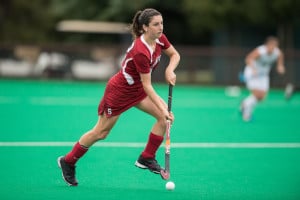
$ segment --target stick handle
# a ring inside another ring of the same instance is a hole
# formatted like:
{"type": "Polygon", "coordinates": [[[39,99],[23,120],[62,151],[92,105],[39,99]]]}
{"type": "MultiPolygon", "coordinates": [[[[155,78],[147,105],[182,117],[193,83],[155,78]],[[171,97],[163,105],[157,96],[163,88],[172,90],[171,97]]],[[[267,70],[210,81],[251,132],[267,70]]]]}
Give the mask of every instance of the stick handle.
{"type": "MultiPolygon", "coordinates": [[[[170,173],[170,149],[171,145],[170,136],[171,123],[170,120],[167,120],[166,135],[166,141],[165,158],[165,169],[169,177],[170,173]]],[[[173,85],[170,84],[169,86],[168,103],[168,111],[171,112],[172,104],[172,99],[173,85]]]]}
{"type": "MultiPolygon", "coordinates": [[[[167,122],[166,133],[165,150],[165,167],[164,171],[163,168],[160,173],[162,178],[165,180],[168,180],[170,177],[170,150],[171,146],[170,135],[171,122],[168,118],[167,122]]],[[[169,84],[168,104],[168,111],[171,112],[172,103],[172,99],[173,85],[169,84]]]]}
{"type": "Polygon", "coordinates": [[[168,102],[168,111],[170,112],[171,111],[172,103],[172,97],[173,89],[173,85],[170,84],[169,87],[168,102]]]}

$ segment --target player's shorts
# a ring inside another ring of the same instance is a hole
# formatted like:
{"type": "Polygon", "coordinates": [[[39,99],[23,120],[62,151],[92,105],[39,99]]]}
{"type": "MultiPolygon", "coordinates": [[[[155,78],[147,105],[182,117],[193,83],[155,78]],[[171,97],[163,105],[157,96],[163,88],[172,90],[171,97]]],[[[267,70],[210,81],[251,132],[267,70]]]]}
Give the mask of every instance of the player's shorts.
{"type": "Polygon", "coordinates": [[[134,88],[134,89],[127,88],[125,89],[117,86],[109,82],[108,83],[105,90],[104,95],[98,106],[98,115],[102,115],[105,113],[106,117],[110,117],[119,115],[125,111],[141,102],[147,96],[143,89],[144,88],[138,89],[134,88]]]}
{"type": "Polygon", "coordinates": [[[258,71],[256,75],[253,74],[253,70],[249,67],[245,67],[244,74],[246,85],[249,90],[257,90],[268,91],[269,89],[269,76],[264,74],[260,74],[258,71]]]}

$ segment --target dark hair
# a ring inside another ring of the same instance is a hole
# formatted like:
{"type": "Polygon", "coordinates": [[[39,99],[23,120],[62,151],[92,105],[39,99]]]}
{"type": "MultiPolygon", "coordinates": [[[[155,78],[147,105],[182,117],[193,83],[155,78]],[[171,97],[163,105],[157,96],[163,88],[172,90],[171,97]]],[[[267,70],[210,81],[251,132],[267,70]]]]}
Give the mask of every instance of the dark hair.
{"type": "Polygon", "coordinates": [[[132,34],[134,39],[140,36],[144,33],[143,26],[144,25],[148,26],[150,22],[152,17],[155,16],[160,15],[162,14],[158,11],[152,8],[148,8],[141,11],[142,10],[137,11],[133,19],[132,23],[130,27],[131,31],[132,34]]]}
{"type": "Polygon", "coordinates": [[[272,41],[279,42],[279,39],[275,36],[268,36],[265,41],[266,44],[272,41]]]}

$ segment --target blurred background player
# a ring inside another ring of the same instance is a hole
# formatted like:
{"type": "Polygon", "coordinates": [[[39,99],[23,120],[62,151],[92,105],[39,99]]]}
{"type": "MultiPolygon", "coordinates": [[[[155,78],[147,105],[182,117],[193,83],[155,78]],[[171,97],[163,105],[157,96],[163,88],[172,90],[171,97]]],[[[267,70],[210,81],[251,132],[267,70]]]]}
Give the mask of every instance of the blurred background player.
{"type": "MultiPolygon", "coordinates": [[[[146,9],[136,13],[131,27],[134,39],[133,43],[128,49],[125,57],[122,63],[122,69],[108,81],[104,95],[98,107],[98,121],[92,129],[84,134],[74,146],[72,150],[64,156],[58,157],[58,164],[62,171],[63,177],[67,184],[74,186],[78,184],[75,175],[75,164],[87,151],[96,141],[105,139],[122,113],[128,109],[134,106],[157,119],[149,135],[148,141],[144,150],[135,163],[136,166],[144,169],[148,169],[152,172],[156,173],[160,173],[161,169],[155,158],[156,152],[163,140],[165,132],[167,119],[174,120],[173,114],[168,112],[166,103],[155,91],[151,82],[151,73],[157,66],[160,60],[162,50],[169,58],[169,63],[165,71],[166,82],[175,86],[176,78],[174,71],[178,64],[180,59],[179,54],[169,42],[167,38],[163,33],[163,19],[161,13],[154,9],[146,9]]],[[[129,129],[127,134],[132,134],[129,129]]]]}
{"type": "Polygon", "coordinates": [[[253,50],[247,55],[245,60],[246,64],[244,71],[244,78],[247,87],[250,91],[250,95],[243,100],[240,107],[242,114],[243,120],[247,121],[251,120],[252,113],[257,103],[263,100],[267,93],[269,89],[269,74],[273,64],[277,63],[276,69],[279,74],[285,74],[284,60],[284,56],[282,52],[279,48],[279,42],[277,38],[273,36],[269,36],[263,45],[259,46],[253,50]]]}

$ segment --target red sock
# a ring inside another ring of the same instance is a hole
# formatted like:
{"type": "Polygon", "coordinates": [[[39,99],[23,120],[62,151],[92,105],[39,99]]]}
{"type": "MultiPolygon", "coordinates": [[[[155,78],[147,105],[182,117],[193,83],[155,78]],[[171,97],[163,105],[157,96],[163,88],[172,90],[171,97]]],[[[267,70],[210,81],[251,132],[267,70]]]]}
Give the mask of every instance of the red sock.
{"type": "Polygon", "coordinates": [[[80,158],[88,151],[88,148],[84,147],[79,144],[79,142],[77,142],[74,146],[72,150],[65,156],[65,161],[69,164],[74,166],[79,159],[80,158]]]}
{"type": "Polygon", "coordinates": [[[155,155],[157,150],[163,141],[164,137],[162,136],[156,135],[151,132],[149,136],[148,142],[143,152],[142,153],[142,157],[147,158],[155,158],[155,155]]]}

